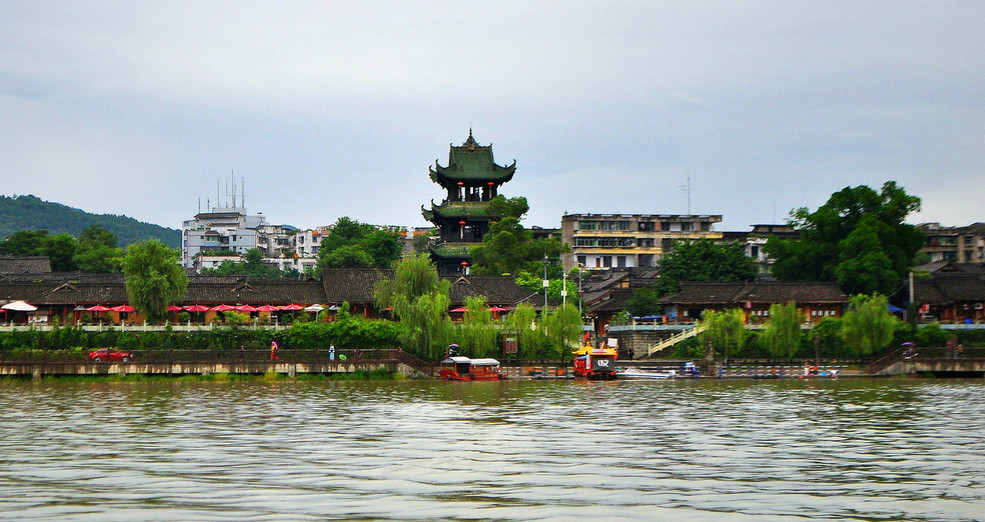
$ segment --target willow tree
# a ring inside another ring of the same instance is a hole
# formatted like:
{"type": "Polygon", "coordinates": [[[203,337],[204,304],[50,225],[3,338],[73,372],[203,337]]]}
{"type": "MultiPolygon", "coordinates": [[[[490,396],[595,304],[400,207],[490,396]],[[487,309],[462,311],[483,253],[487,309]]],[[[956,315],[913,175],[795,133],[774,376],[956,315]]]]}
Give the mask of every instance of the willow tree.
{"type": "Polygon", "coordinates": [[[450,282],[439,278],[435,267],[426,253],[405,258],[397,263],[394,278],[381,280],[374,286],[374,294],[379,308],[392,308],[394,315],[398,318],[400,340],[403,347],[415,355],[430,360],[435,360],[441,357],[451,338],[453,326],[448,315],[450,282]]]}
{"type": "Polygon", "coordinates": [[[581,315],[576,306],[569,302],[557,308],[542,314],[541,327],[546,337],[549,341],[548,355],[556,356],[563,359],[571,356],[570,344],[576,346],[581,335],[581,315]]]}
{"type": "Polygon", "coordinates": [[[537,329],[536,321],[537,315],[535,310],[529,303],[520,303],[504,318],[504,333],[515,340],[518,352],[521,357],[526,359],[533,358],[540,352],[540,345],[544,343],[543,335],[537,329]]]}
{"type": "Polygon", "coordinates": [[[791,358],[796,355],[800,347],[802,335],[801,329],[802,317],[796,306],[796,302],[792,301],[784,304],[778,303],[771,305],[769,312],[769,320],[765,326],[762,339],[765,346],[771,355],[775,357],[791,358]]]}
{"type": "Polygon", "coordinates": [[[464,354],[482,357],[496,355],[498,351],[496,342],[497,336],[497,331],[493,317],[485,298],[481,296],[466,297],[466,310],[462,321],[455,328],[455,340],[464,354]]]}
{"type": "Polygon", "coordinates": [[[743,323],[744,316],[742,310],[735,308],[721,311],[707,310],[702,314],[702,323],[707,326],[701,337],[702,341],[711,348],[712,353],[716,350],[721,353],[727,365],[729,354],[734,355],[742,345],[747,333],[743,323]]]}
{"type": "Polygon", "coordinates": [[[882,349],[889,345],[893,338],[898,320],[888,312],[887,298],[879,293],[871,296],[861,294],[850,297],[848,311],[843,315],[841,333],[846,345],[850,352],[857,356],[866,356],[882,349]]]}
{"type": "Polygon", "coordinates": [[[166,317],[168,305],[179,303],[187,291],[188,277],[179,263],[180,254],[177,250],[169,248],[156,238],[131,244],[127,248],[121,264],[125,278],[125,286],[129,302],[138,312],[143,314],[152,322],[166,317]]]}

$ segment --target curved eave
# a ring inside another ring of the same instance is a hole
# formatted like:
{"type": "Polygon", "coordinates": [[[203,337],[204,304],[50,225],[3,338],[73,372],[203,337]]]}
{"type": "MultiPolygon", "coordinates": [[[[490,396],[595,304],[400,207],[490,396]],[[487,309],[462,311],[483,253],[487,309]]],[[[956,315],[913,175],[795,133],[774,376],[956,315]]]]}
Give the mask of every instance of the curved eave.
{"type": "Polygon", "coordinates": [[[447,167],[443,167],[436,162],[434,167],[429,167],[429,174],[433,182],[439,183],[443,186],[448,186],[453,185],[460,181],[464,182],[466,186],[484,186],[490,182],[498,184],[506,183],[511,180],[515,172],[516,164],[516,159],[510,166],[502,166],[493,164],[493,169],[479,173],[464,173],[458,170],[457,166],[452,164],[447,167]]]}

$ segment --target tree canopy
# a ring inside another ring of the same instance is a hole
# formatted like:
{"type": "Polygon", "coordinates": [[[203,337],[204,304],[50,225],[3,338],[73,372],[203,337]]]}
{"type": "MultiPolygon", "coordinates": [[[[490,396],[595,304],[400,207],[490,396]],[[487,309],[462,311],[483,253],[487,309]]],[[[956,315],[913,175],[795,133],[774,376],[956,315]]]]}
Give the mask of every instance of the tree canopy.
{"type": "Polygon", "coordinates": [[[885,296],[877,294],[871,296],[859,294],[850,298],[848,310],[842,318],[842,326],[841,333],[847,347],[855,356],[865,356],[883,349],[891,342],[897,325],[899,321],[888,312],[888,304],[885,296]]]}
{"type": "Polygon", "coordinates": [[[678,291],[680,282],[688,281],[727,282],[753,280],[759,272],[754,260],[746,256],[742,246],[735,243],[720,244],[708,239],[674,241],[672,251],[662,257],[659,263],[661,276],[656,284],[661,296],[678,291]]]}
{"type": "Polygon", "coordinates": [[[320,241],[318,268],[335,267],[391,267],[400,257],[403,252],[398,233],[379,229],[372,225],[359,222],[348,217],[340,217],[333,226],[332,232],[320,241]]]}
{"type": "Polygon", "coordinates": [[[438,277],[436,268],[426,253],[404,258],[397,263],[394,278],[381,280],[374,286],[374,296],[380,309],[391,308],[399,321],[399,338],[404,349],[411,353],[428,360],[434,360],[440,357],[448,345],[453,329],[452,323],[448,315],[450,283],[438,277]]]}
{"type": "Polygon", "coordinates": [[[770,306],[769,313],[769,319],[762,334],[762,341],[769,353],[776,357],[791,358],[797,353],[800,347],[802,336],[801,325],[803,318],[797,309],[796,303],[791,301],[787,303],[776,303],[770,306]]]}
{"type": "Polygon", "coordinates": [[[763,251],[774,260],[773,273],[781,280],[836,280],[847,293],[892,293],[903,279],[924,242],[924,234],[915,226],[903,222],[910,213],[920,210],[920,198],[908,194],[893,181],[887,181],[879,193],[867,186],[847,187],[833,194],[826,203],[813,212],[803,207],[792,212],[790,223],[801,235],[796,239],[769,238],[763,251]]]}
{"type": "Polygon", "coordinates": [[[559,255],[569,249],[556,238],[533,238],[532,232],[522,226],[516,217],[506,217],[491,225],[481,245],[472,249],[471,254],[473,261],[471,272],[476,275],[513,275],[517,280],[518,284],[534,291],[542,290],[541,283],[543,277],[545,255],[548,261],[548,279],[560,278],[563,272],[559,255]],[[528,283],[532,281],[536,282],[536,288],[531,288],[528,283]]]}
{"type": "Polygon", "coordinates": [[[122,262],[122,266],[129,303],[150,320],[158,320],[166,315],[168,305],[180,302],[186,291],[188,283],[188,278],[184,270],[179,264],[180,252],[165,245],[156,239],[131,244],[127,248],[122,262]]]}

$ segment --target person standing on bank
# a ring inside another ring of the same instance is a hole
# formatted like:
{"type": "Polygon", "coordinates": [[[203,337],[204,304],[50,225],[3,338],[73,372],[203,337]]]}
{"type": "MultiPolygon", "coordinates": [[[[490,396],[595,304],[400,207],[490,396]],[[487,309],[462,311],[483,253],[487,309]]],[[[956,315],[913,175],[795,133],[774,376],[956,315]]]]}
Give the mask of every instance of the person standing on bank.
{"type": "Polygon", "coordinates": [[[278,351],[278,345],[276,341],[272,341],[271,344],[271,361],[278,360],[277,349],[278,351]]]}

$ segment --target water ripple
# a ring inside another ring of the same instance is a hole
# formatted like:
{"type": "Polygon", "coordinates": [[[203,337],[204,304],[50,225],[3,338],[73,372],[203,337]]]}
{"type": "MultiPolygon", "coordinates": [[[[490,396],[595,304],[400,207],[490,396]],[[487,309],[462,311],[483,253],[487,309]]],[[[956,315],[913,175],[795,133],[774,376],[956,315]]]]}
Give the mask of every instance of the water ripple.
{"type": "Polygon", "coordinates": [[[106,520],[266,520],[350,517],[382,519],[549,519],[583,517],[638,519],[757,519],[810,518],[980,520],[985,510],[985,410],[982,381],[845,381],[830,382],[509,382],[505,383],[383,382],[190,382],[80,383],[0,381],[0,435],[5,443],[0,462],[0,519],[56,518],[106,520]]]}

